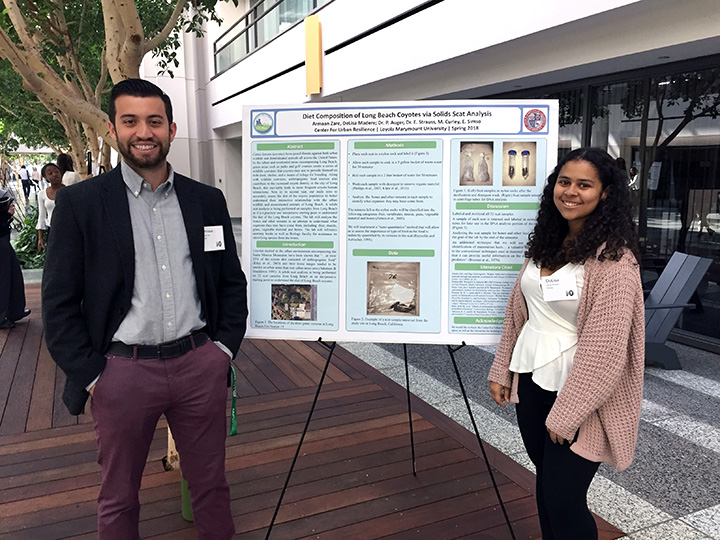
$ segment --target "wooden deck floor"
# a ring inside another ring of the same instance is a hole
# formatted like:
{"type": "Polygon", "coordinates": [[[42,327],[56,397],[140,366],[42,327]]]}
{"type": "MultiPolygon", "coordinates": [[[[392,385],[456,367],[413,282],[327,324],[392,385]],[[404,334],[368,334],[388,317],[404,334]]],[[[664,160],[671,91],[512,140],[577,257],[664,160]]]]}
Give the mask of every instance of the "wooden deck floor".
{"type": "MultiPolygon", "coordinates": [[[[313,418],[270,537],[274,539],[330,539],[443,539],[464,538],[505,540],[511,538],[474,435],[418,399],[412,400],[417,476],[412,473],[407,407],[404,390],[345,350],[336,348],[313,418]]],[[[100,479],[90,415],[69,416],[59,400],[63,377],[50,358],[42,337],[39,285],[26,286],[31,316],[11,330],[0,330],[0,539],[17,540],[91,539],[96,537],[96,500],[100,479]]],[[[238,376],[238,436],[228,437],[227,474],[231,486],[232,507],[239,539],[264,539],[272,517],[320,378],[327,351],[317,343],[246,340],[235,363],[238,376]]],[[[161,420],[148,459],[141,491],[141,537],[178,540],[195,538],[194,527],[181,518],[179,471],[164,471],[161,462],[166,450],[166,428],[161,420]]],[[[488,446],[491,463],[517,539],[540,538],[532,487],[535,477],[504,455],[488,446]]],[[[621,532],[599,519],[602,540],[620,538],[621,532]]]]}

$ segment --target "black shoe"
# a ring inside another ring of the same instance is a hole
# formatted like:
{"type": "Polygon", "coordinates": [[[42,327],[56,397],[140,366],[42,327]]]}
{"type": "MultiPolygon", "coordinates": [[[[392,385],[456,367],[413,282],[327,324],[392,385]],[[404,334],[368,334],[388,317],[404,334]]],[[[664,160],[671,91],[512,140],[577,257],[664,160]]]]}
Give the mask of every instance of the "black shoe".
{"type": "Polygon", "coordinates": [[[29,309],[24,309],[23,313],[19,318],[15,319],[15,323],[16,322],[30,315],[31,314],[31,310],[29,309]]]}
{"type": "Polygon", "coordinates": [[[15,323],[12,321],[8,319],[4,319],[3,321],[0,321],[0,329],[9,329],[14,327],[15,323]]]}

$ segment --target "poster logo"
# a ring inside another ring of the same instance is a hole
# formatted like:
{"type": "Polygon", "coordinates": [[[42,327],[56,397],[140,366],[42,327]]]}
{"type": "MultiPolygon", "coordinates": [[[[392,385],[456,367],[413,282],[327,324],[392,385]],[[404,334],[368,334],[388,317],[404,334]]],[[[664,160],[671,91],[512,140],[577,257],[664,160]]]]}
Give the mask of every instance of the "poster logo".
{"type": "Polygon", "coordinates": [[[527,130],[533,132],[538,132],[542,130],[546,125],[547,121],[546,116],[544,112],[538,109],[531,109],[525,114],[524,119],[524,125],[527,130]]]}
{"type": "Polygon", "coordinates": [[[267,113],[262,112],[255,115],[252,122],[252,126],[253,130],[259,134],[266,134],[272,130],[273,126],[273,119],[271,115],[267,113]]]}

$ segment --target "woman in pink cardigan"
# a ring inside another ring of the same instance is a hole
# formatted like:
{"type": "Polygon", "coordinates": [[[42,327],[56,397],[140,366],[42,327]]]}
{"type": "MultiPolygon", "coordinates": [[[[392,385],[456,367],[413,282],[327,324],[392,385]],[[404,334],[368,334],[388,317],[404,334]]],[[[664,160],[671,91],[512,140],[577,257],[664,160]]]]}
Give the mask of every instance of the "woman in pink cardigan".
{"type": "Polygon", "coordinates": [[[622,470],[630,465],[637,440],[642,394],[644,366],[644,302],[638,264],[638,251],[626,179],[613,158],[600,148],[582,148],[565,155],[548,179],[526,254],[527,259],[511,293],[506,312],[503,333],[489,376],[492,399],[504,408],[506,402],[515,402],[518,424],[526,450],[537,470],[536,495],[543,540],[597,540],[597,528],[586,503],[587,491],[601,461],[622,470]]]}

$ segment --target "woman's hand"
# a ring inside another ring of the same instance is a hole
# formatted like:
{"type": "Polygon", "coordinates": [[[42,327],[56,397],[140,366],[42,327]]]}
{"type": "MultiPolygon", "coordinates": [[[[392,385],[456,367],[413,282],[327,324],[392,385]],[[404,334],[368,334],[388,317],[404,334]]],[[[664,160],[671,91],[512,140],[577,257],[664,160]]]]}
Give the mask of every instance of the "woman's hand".
{"type": "Polygon", "coordinates": [[[490,382],[489,385],[492,398],[496,403],[505,408],[505,403],[509,403],[510,393],[510,388],[495,382],[490,382]]]}
{"type": "Polygon", "coordinates": [[[38,247],[38,251],[43,251],[45,247],[45,245],[42,237],[39,237],[37,247],[38,247]]]}
{"type": "Polygon", "coordinates": [[[554,443],[562,445],[566,442],[569,442],[561,436],[547,428],[547,430],[552,441],[554,443]]]}

